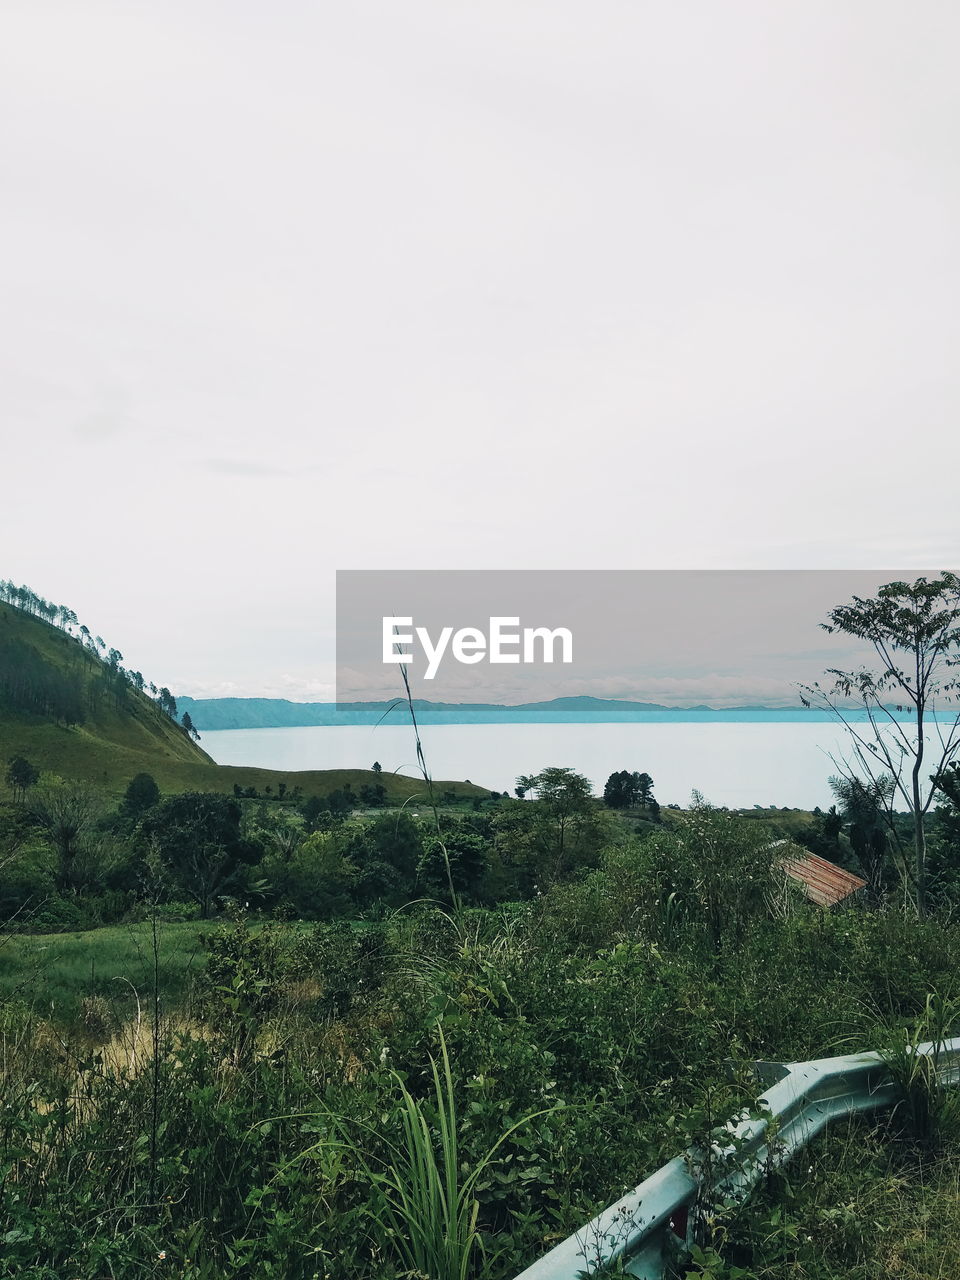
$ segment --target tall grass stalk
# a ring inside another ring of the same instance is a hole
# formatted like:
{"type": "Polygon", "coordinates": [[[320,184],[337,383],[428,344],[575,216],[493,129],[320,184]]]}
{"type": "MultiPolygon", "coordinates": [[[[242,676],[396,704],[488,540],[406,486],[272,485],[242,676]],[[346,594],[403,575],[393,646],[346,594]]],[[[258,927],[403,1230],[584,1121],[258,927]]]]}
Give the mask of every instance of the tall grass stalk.
{"type": "Polygon", "coordinates": [[[478,1226],[479,1204],[476,1194],[477,1183],[502,1146],[520,1127],[555,1109],[550,1108],[528,1114],[507,1129],[467,1172],[459,1138],[459,1123],[448,1049],[439,1024],[440,1060],[430,1057],[437,1132],[436,1142],[423,1104],[413,1097],[400,1077],[393,1073],[400,1089],[400,1118],[403,1141],[401,1146],[390,1144],[388,1158],[376,1168],[360,1145],[347,1137],[343,1145],[358,1162],[375,1196],[370,1213],[383,1239],[390,1242],[406,1272],[426,1280],[468,1280],[476,1256],[485,1250],[478,1226]]]}
{"type": "Polygon", "coordinates": [[[459,897],[455,890],[448,851],[443,836],[433,786],[432,778],[427,768],[418,726],[406,665],[400,663],[400,671],[404,687],[406,699],[415,737],[417,763],[428,790],[428,801],[433,814],[439,844],[443,857],[453,911],[459,915],[461,905],[459,897]]]}

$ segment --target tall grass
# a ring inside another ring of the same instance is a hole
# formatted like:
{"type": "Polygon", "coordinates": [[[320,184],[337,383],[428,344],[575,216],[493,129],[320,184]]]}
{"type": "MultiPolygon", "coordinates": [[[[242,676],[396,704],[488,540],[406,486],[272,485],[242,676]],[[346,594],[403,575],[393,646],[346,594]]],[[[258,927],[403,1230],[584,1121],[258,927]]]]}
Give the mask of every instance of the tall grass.
{"type": "Polygon", "coordinates": [[[428,791],[428,801],[433,815],[438,841],[443,857],[452,909],[458,914],[462,906],[454,885],[449,854],[443,836],[432,778],[428,770],[420,736],[406,665],[401,663],[400,668],[407,703],[415,738],[417,762],[428,791]]]}
{"type": "MultiPolygon", "coordinates": [[[[8,935],[0,952],[0,1001],[17,1000],[35,1004],[49,1014],[53,1005],[58,1018],[72,1020],[78,1017],[85,998],[100,996],[114,1007],[119,1021],[136,1013],[135,988],[149,988],[157,974],[152,923],[147,922],[73,933],[8,935]],[[123,996],[116,980],[124,979],[123,996]]],[[[158,940],[161,995],[172,1005],[185,1000],[195,973],[201,970],[206,958],[199,936],[210,926],[194,921],[163,924],[158,940]]]]}
{"type": "Polygon", "coordinates": [[[344,1147],[358,1161],[373,1194],[370,1215],[381,1239],[390,1241],[406,1273],[429,1280],[468,1280],[476,1257],[485,1250],[478,1226],[479,1204],[476,1185],[501,1148],[518,1129],[551,1109],[530,1113],[509,1127],[470,1168],[461,1147],[456,1097],[446,1040],[438,1023],[441,1061],[430,1055],[435,1136],[426,1105],[413,1097],[399,1075],[393,1073],[400,1093],[399,1110],[402,1144],[389,1144],[389,1156],[380,1164],[371,1160],[361,1144],[345,1136],[344,1147]]]}
{"type": "Polygon", "coordinates": [[[934,992],[927,995],[923,1011],[910,1026],[880,1018],[878,1030],[882,1037],[880,1052],[898,1088],[900,1098],[893,1113],[917,1140],[930,1142],[949,1131],[956,1132],[960,1111],[955,1091],[946,1088],[940,1073],[940,1060],[946,1042],[960,1021],[960,999],[934,992]],[[920,1047],[928,1043],[932,1046],[930,1052],[921,1052],[920,1047]]]}
{"type": "Polygon", "coordinates": [[[876,1003],[861,1004],[853,1022],[855,1030],[838,1038],[834,1045],[843,1052],[856,1052],[865,1045],[876,1047],[897,1089],[898,1099],[889,1115],[911,1138],[928,1144],[948,1132],[956,1133],[960,1117],[960,1099],[957,1088],[949,1088],[942,1075],[942,1056],[947,1043],[960,1026],[960,996],[948,995],[942,989],[927,992],[920,1012],[912,1017],[903,1017],[876,1003]]]}

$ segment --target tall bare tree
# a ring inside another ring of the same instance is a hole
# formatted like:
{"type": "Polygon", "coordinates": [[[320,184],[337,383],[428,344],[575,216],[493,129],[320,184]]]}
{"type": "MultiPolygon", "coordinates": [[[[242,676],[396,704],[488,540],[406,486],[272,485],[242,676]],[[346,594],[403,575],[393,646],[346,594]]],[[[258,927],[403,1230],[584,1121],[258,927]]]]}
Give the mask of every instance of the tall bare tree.
{"type": "Polygon", "coordinates": [[[870,642],[879,666],[852,671],[828,669],[833,685],[801,686],[805,706],[814,702],[829,709],[849,732],[853,758],[845,762],[844,776],[869,782],[877,795],[888,794],[887,820],[895,838],[894,807],[902,801],[913,820],[913,858],[901,858],[903,872],[920,915],[926,912],[926,853],[925,820],[942,773],[960,749],[960,713],[951,710],[960,684],[955,669],[960,663],[960,578],[951,571],[929,580],[922,576],[914,582],[896,581],[880,587],[875,598],[857,598],[830,611],[824,629],[870,642]],[[855,717],[854,707],[864,712],[862,720],[855,717]]]}

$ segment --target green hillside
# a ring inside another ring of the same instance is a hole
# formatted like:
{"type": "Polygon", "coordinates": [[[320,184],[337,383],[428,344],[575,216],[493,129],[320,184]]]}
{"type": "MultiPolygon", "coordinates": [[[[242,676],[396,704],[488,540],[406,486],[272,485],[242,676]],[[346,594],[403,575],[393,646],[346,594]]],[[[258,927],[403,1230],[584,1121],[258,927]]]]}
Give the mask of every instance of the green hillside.
{"type": "MultiPolygon", "coordinates": [[[[285,781],[289,789],[299,785],[305,795],[325,794],[349,782],[357,792],[364,783],[383,785],[390,801],[402,801],[423,792],[422,780],[358,770],[282,772],[259,768],[217,765],[203,749],[149,697],[127,682],[110,682],[110,665],[74,636],[52,624],[0,600],[0,763],[4,768],[11,755],[23,755],[42,770],[93,783],[119,794],[138,772],[150,772],[164,792],[192,790],[232,792],[235,784],[264,790],[285,781]],[[27,709],[30,702],[38,704],[39,710],[27,709]]],[[[489,794],[483,788],[466,783],[440,782],[436,789],[466,796],[489,794]]]]}
{"type": "Polygon", "coordinates": [[[128,683],[109,688],[110,670],[102,658],[60,628],[4,603],[0,605],[0,761],[17,752],[26,756],[41,769],[110,786],[142,769],[172,780],[182,768],[213,766],[210,757],[155,702],[128,683]],[[30,687],[20,678],[27,670],[30,687]],[[56,700],[55,710],[43,704],[56,700]],[[28,702],[37,703],[37,710],[28,709],[28,702]],[[66,711],[57,715],[61,703],[66,711]]]}

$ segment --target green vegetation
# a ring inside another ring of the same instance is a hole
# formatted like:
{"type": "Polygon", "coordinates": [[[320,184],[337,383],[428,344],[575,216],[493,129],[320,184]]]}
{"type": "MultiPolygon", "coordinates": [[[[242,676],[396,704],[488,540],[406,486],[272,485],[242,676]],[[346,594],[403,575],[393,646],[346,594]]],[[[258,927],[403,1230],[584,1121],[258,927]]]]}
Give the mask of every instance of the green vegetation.
{"type": "Polygon", "coordinates": [[[604,802],[610,807],[619,809],[632,808],[651,811],[654,816],[658,815],[659,807],[653,795],[653,778],[645,772],[621,770],[610,775],[605,785],[603,795],[604,802]]]}
{"type": "Polygon", "coordinates": [[[920,577],[913,583],[898,581],[881,586],[875,599],[856,598],[831,610],[824,629],[869,641],[876,652],[877,669],[829,670],[833,687],[806,686],[808,707],[813,700],[832,711],[848,731],[852,758],[842,774],[848,783],[871,794],[876,808],[886,819],[899,854],[899,866],[904,886],[922,915],[927,906],[927,858],[925,818],[935,800],[942,775],[960,747],[960,718],[951,706],[960,687],[955,670],[960,663],[960,578],[950,571],[932,580],[920,577]],[[897,803],[904,805],[912,820],[912,857],[894,821],[897,803]],[[854,723],[847,704],[855,697],[867,723],[854,723]],[[905,727],[887,704],[892,697],[897,711],[908,711],[913,724],[905,727]],[[929,722],[946,709],[945,723],[931,735],[929,722]]]}
{"type": "MultiPolygon", "coordinates": [[[[888,1114],[828,1135],[737,1211],[705,1196],[696,1220],[697,1250],[677,1266],[691,1280],[827,1280],[941,1276],[960,1243],[957,1203],[960,1097],[942,1089],[912,1050],[960,1030],[960,786],[954,766],[932,780],[937,802],[924,813],[924,912],[906,894],[901,846],[913,837],[914,813],[883,814],[888,791],[838,778],[829,813],[774,810],[657,809],[650,775],[618,770],[603,803],[575,771],[553,766],[517,780],[517,798],[365,772],[308,789],[303,775],[170,792],[148,766],[117,775],[109,786],[43,771],[17,742],[0,818],[0,1170],[0,1277],[340,1280],[505,1280],[688,1145],[709,1151],[728,1118],[757,1098],[756,1060],[791,1061],[868,1046],[882,1050],[900,1086],[900,1103],[888,1114]],[[844,863],[869,883],[858,904],[830,913],[811,905],[780,865],[784,840],[844,863]],[[410,784],[423,803],[395,797],[391,782],[410,784]]],[[[185,726],[147,698],[147,710],[186,752],[198,751],[185,726]]],[[[184,758],[177,768],[217,768],[184,758]]]]}
{"type": "Polygon", "coordinates": [[[175,782],[181,769],[217,767],[150,694],[138,672],[135,684],[121,670],[118,651],[115,661],[102,657],[94,642],[90,644],[41,618],[0,600],[0,734],[5,756],[20,755],[42,770],[114,788],[144,769],[175,782]]]}
{"type": "MultiPolygon", "coordinates": [[[[774,873],[767,823],[699,805],[638,838],[631,823],[586,800],[578,822],[580,781],[559,769],[539,774],[545,795],[442,816],[459,897],[478,904],[455,911],[420,900],[417,877],[441,879],[429,827],[396,810],[361,819],[313,808],[314,831],[300,815],[265,801],[239,801],[238,837],[264,850],[258,864],[236,863],[260,887],[248,910],[236,896],[229,923],[204,923],[183,899],[178,857],[158,856],[141,896],[129,895],[130,911],[148,919],[79,934],[9,934],[0,947],[0,1017],[6,1042],[0,1139],[11,1169],[0,1196],[6,1245],[0,1275],[153,1276],[160,1262],[182,1277],[405,1277],[429,1258],[428,1277],[506,1278],[751,1097],[746,1069],[754,1059],[794,1060],[860,1045],[897,1047],[953,1025],[960,929],[945,917],[918,922],[892,905],[827,915],[784,887],[774,873]],[[283,919],[311,906],[316,923],[283,919]]],[[[711,1275],[868,1276],[882,1249],[895,1256],[892,1206],[922,1200],[921,1180],[956,1178],[944,1140],[957,1131],[954,1109],[905,1081],[904,1108],[859,1132],[877,1179],[897,1179],[883,1235],[853,1227],[811,1271],[810,1225],[877,1193],[834,1137],[815,1156],[838,1194],[828,1203],[819,1183],[797,1167],[738,1216],[720,1215],[701,1256],[720,1259],[711,1275]]],[[[18,857],[59,859],[47,833],[11,804],[7,831],[21,831],[18,857]]],[[[124,804],[104,816],[133,848],[168,802],[161,799],[132,825],[124,804]]],[[[74,884],[58,903],[104,904],[102,887],[74,884]]]]}
{"type": "Polygon", "coordinates": [[[719,1248],[711,1251],[718,1264],[691,1272],[699,1280],[710,1276],[725,1280],[837,1280],[946,1280],[954,1274],[960,1230],[960,1164],[955,1141],[927,1150],[905,1142],[889,1123],[841,1122],[803,1152],[796,1162],[762,1188],[746,1212],[724,1223],[719,1248]]]}
{"type": "Polygon", "coordinates": [[[172,1009],[185,1003],[195,973],[205,963],[206,955],[199,938],[210,929],[197,920],[181,921],[165,919],[158,930],[158,973],[154,974],[152,925],[144,922],[72,932],[7,934],[0,943],[0,1010],[33,1007],[40,1017],[52,1015],[58,1026],[79,1031],[84,1025],[84,1010],[106,1006],[113,1024],[121,1025],[136,1016],[138,992],[144,1004],[157,976],[164,1004],[172,1009]]]}

